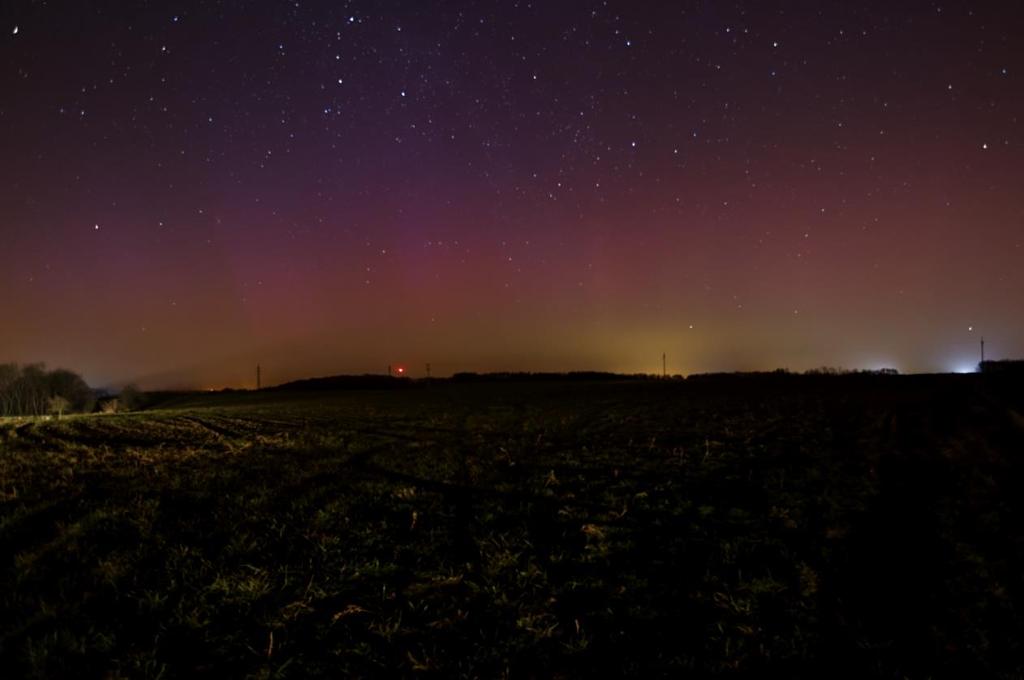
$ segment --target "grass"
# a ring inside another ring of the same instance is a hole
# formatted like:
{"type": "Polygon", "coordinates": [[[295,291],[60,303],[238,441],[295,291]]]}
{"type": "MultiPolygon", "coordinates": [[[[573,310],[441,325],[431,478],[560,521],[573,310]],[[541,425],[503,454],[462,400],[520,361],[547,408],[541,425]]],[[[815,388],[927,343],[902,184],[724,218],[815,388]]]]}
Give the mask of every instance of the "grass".
{"type": "Polygon", "coordinates": [[[397,391],[235,394],[177,398],[144,413],[0,424],[0,661],[7,677],[277,677],[341,676],[540,677],[701,675],[819,677],[1022,677],[1023,519],[1020,408],[1013,391],[990,390],[973,380],[946,377],[784,382],[447,384],[397,391]]]}

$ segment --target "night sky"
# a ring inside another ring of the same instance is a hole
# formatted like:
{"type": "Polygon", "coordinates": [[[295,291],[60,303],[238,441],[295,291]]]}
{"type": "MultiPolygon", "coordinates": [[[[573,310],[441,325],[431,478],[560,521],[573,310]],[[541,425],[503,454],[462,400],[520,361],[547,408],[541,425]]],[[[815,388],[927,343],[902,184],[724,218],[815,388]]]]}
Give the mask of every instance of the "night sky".
{"type": "Polygon", "coordinates": [[[831,366],[929,371],[964,370],[976,363],[981,334],[990,358],[1024,356],[1024,41],[1022,3],[766,2],[114,2],[4,0],[0,19],[0,361],[41,361],[78,370],[93,384],[214,387],[251,385],[258,361],[268,384],[310,375],[373,372],[404,364],[412,375],[499,370],[601,370],[660,373],[664,351],[670,373],[831,366]]]}

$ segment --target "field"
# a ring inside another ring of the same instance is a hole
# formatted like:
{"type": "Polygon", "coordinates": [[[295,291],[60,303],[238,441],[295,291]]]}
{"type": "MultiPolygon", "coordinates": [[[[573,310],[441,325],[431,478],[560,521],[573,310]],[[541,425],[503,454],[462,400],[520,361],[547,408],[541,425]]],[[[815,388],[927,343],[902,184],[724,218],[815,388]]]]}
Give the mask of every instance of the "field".
{"type": "Polygon", "coordinates": [[[981,381],[982,376],[856,377],[683,381],[439,383],[405,389],[197,395],[168,399],[147,412],[0,424],[0,663],[5,677],[205,677],[414,676],[457,677],[730,676],[934,678],[1024,678],[1024,411],[1017,385],[981,381]]]}

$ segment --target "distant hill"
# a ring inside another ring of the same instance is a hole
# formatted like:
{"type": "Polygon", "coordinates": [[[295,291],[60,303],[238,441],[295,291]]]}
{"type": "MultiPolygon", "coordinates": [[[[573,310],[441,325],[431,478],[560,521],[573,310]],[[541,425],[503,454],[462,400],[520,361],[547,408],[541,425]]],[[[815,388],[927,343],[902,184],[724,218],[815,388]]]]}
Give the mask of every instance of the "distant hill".
{"type": "Polygon", "coordinates": [[[987,360],[980,363],[980,369],[982,373],[991,374],[1005,374],[1024,375],[1024,360],[1016,359],[1018,360],[987,360]]]}
{"type": "Polygon", "coordinates": [[[769,381],[781,379],[795,379],[811,377],[881,376],[898,375],[894,369],[883,369],[878,371],[834,369],[816,369],[802,374],[779,369],[774,371],[756,372],[728,372],[693,374],[689,376],[671,375],[665,377],[655,374],[625,374],[597,371],[547,372],[460,372],[446,378],[415,378],[368,374],[360,375],[341,375],[302,379],[267,388],[263,391],[311,391],[361,389],[398,389],[433,383],[554,382],[648,381],[719,381],[750,380],[769,381]]]}
{"type": "Polygon", "coordinates": [[[410,387],[415,383],[412,379],[405,377],[398,377],[383,375],[363,374],[365,375],[341,375],[302,379],[263,389],[266,391],[310,391],[352,389],[383,389],[406,388],[410,387]]]}
{"type": "Polygon", "coordinates": [[[450,380],[454,382],[490,382],[513,381],[574,381],[647,380],[656,379],[657,376],[646,374],[620,374],[608,372],[590,371],[575,371],[566,373],[552,372],[496,372],[486,373],[464,372],[454,374],[450,380]]]}

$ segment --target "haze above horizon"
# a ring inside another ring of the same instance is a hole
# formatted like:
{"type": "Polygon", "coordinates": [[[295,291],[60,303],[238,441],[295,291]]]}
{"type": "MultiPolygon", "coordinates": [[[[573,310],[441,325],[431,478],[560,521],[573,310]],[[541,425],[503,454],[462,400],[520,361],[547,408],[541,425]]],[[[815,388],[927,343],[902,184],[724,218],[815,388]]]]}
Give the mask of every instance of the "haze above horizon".
{"type": "Polygon", "coordinates": [[[70,367],[95,385],[135,382],[144,387],[250,385],[261,362],[268,384],[319,375],[384,372],[389,363],[440,376],[462,371],[599,371],[660,374],[663,351],[669,373],[842,367],[923,372],[963,371],[977,364],[981,335],[989,358],[1024,356],[1024,165],[1022,155],[1024,5],[1003,2],[983,6],[879,3],[519,3],[325,2],[60,5],[14,0],[0,8],[0,143],[6,162],[0,165],[0,360],[70,367]]]}

